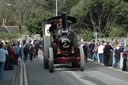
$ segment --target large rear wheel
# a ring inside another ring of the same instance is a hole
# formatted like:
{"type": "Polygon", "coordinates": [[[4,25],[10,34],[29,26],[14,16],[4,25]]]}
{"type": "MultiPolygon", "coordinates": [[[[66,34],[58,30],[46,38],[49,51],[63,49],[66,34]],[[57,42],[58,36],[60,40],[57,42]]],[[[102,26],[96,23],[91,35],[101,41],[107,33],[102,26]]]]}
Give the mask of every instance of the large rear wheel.
{"type": "Polygon", "coordinates": [[[51,46],[49,49],[49,72],[53,72],[54,70],[54,59],[53,56],[54,58],[53,53],[53,48],[51,46]]]}
{"type": "Polygon", "coordinates": [[[48,55],[49,48],[51,45],[51,43],[50,36],[44,36],[44,69],[48,69],[49,68],[48,65],[48,57],[49,53],[48,55]]]}
{"type": "Polygon", "coordinates": [[[79,48],[80,54],[80,71],[84,71],[85,65],[84,52],[83,47],[80,46],[79,48]]]}

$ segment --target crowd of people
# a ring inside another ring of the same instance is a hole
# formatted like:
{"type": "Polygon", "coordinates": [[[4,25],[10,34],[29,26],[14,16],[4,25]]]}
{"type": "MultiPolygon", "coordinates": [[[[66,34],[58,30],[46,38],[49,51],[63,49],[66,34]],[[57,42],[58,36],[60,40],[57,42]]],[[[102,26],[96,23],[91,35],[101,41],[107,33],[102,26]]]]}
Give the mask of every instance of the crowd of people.
{"type": "MultiPolygon", "coordinates": [[[[0,79],[4,78],[3,77],[3,74],[4,70],[13,70],[13,66],[16,65],[17,65],[19,57],[25,61],[27,61],[29,57],[30,62],[31,61],[38,56],[38,51],[41,47],[39,46],[42,45],[43,42],[40,40],[21,40],[23,41],[16,40],[13,40],[9,41],[0,41],[0,79]]],[[[128,47],[128,42],[125,42],[123,39],[122,41],[112,40],[108,42],[109,41],[100,40],[94,41],[96,40],[91,41],[87,41],[81,40],[81,44],[83,47],[85,55],[85,60],[88,61],[88,58],[93,59],[93,61],[97,62],[99,57],[99,63],[104,65],[107,66],[112,66],[109,62],[111,55],[112,52],[114,52],[115,63],[113,64],[114,68],[116,68],[118,67],[118,63],[120,60],[121,54],[122,54],[124,59],[123,63],[123,67],[122,70],[125,71],[126,71],[127,67],[126,61],[127,63],[128,47]]]]}
{"type": "Polygon", "coordinates": [[[0,41],[0,79],[4,78],[3,77],[4,70],[13,70],[15,64],[16,66],[18,63],[18,59],[19,57],[25,61],[29,60],[28,59],[28,57],[30,61],[31,61],[38,56],[38,50],[40,49],[41,41],[37,40],[32,40],[34,41],[30,40],[21,40],[23,41],[15,40],[7,41],[3,40],[5,41],[0,41]]]}
{"type": "Polygon", "coordinates": [[[83,41],[82,39],[81,45],[83,46],[85,55],[85,60],[87,61],[88,59],[87,58],[93,59],[94,61],[98,61],[98,57],[99,59],[99,63],[104,65],[107,66],[112,66],[112,62],[110,65],[110,57],[114,56],[112,54],[113,51],[114,54],[115,62],[113,66],[115,67],[113,68],[118,68],[118,64],[120,60],[121,55],[122,55],[124,60],[123,65],[123,66],[122,70],[125,71],[126,71],[127,67],[127,66],[126,62],[127,63],[128,47],[128,43],[123,40],[119,41],[115,40],[112,39],[112,40],[108,42],[109,41],[100,40],[94,41],[96,40],[90,41],[83,41]]]}

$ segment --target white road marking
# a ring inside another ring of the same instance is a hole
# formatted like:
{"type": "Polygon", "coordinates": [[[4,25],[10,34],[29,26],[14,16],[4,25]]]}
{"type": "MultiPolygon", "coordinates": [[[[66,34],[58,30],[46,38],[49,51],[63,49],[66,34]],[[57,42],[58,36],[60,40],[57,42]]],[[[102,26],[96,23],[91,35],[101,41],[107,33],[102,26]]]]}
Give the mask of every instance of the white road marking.
{"type": "Polygon", "coordinates": [[[122,80],[116,77],[109,75],[96,71],[90,71],[86,72],[83,73],[89,74],[89,76],[97,79],[109,85],[121,85],[119,84],[124,85],[128,85],[128,82],[124,80],[122,80]]]}
{"type": "Polygon", "coordinates": [[[67,73],[71,74],[77,79],[83,83],[89,85],[99,85],[95,83],[88,80],[85,80],[81,78],[81,76],[74,72],[70,71],[64,71],[67,73]]]}

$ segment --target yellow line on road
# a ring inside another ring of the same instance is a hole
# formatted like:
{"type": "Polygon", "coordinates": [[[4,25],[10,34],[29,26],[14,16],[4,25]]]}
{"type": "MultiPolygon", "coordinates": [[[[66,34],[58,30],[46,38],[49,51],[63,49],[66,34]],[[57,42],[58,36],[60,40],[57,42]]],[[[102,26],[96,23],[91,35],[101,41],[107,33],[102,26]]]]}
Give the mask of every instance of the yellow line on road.
{"type": "Polygon", "coordinates": [[[26,67],[23,61],[22,61],[24,68],[24,77],[25,85],[28,85],[27,75],[26,71],[26,67]]]}
{"type": "Polygon", "coordinates": [[[107,67],[107,68],[120,72],[127,74],[128,74],[128,72],[124,71],[123,71],[120,69],[116,69],[112,67],[107,67]]]}
{"type": "Polygon", "coordinates": [[[21,68],[20,75],[20,85],[23,85],[23,67],[21,61],[20,64],[21,68]]]}

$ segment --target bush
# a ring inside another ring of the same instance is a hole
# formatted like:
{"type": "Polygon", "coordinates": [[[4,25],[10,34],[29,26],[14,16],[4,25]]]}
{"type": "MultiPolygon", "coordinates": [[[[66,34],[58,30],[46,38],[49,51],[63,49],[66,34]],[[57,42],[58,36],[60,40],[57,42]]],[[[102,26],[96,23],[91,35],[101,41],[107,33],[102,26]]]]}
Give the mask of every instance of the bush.
{"type": "Polygon", "coordinates": [[[0,39],[8,39],[19,38],[20,36],[20,34],[16,33],[12,33],[0,32],[0,39]]]}
{"type": "Polygon", "coordinates": [[[109,34],[109,37],[126,37],[127,35],[127,31],[123,28],[125,27],[119,26],[113,26],[115,27],[111,27],[111,30],[109,34]]]}
{"type": "Polygon", "coordinates": [[[80,38],[81,36],[84,40],[88,41],[86,40],[91,40],[95,37],[93,37],[93,33],[91,32],[85,32],[81,34],[80,33],[80,38]]]}

